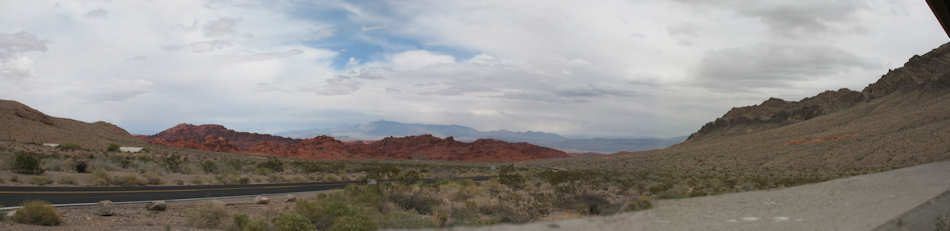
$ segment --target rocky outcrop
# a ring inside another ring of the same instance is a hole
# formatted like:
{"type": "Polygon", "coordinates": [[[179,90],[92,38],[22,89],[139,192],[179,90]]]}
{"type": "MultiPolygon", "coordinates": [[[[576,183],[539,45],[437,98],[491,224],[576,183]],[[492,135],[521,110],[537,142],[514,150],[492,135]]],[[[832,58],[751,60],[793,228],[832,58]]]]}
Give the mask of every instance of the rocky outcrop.
{"type": "Polygon", "coordinates": [[[343,142],[329,136],[319,136],[308,139],[294,139],[253,133],[237,132],[218,125],[197,125],[182,124],[155,135],[143,137],[147,141],[163,145],[222,152],[244,153],[318,160],[379,159],[409,159],[495,162],[500,161],[517,161],[533,159],[568,157],[565,152],[526,143],[512,143],[489,139],[481,139],[470,143],[457,141],[450,137],[444,139],[429,135],[398,137],[389,137],[375,142],[343,142]]]}
{"type": "Polygon", "coordinates": [[[142,141],[133,136],[123,129],[110,123],[102,121],[91,123],[51,116],[18,102],[9,100],[0,100],[0,129],[0,140],[22,142],[71,144],[77,144],[86,149],[105,149],[110,144],[133,145],[142,144],[142,141]]]}
{"type": "Polygon", "coordinates": [[[725,137],[752,133],[796,123],[849,108],[861,102],[873,100],[897,92],[909,92],[913,91],[932,92],[944,91],[950,88],[950,44],[945,44],[921,56],[914,56],[902,67],[890,71],[879,79],[859,92],[841,88],[837,91],[827,91],[812,97],[805,98],[799,101],[787,101],[775,98],[771,98],[758,105],[733,108],[723,116],[706,124],[698,131],[690,136],[686,142],[692,142],[717,137],[725,137]]]}

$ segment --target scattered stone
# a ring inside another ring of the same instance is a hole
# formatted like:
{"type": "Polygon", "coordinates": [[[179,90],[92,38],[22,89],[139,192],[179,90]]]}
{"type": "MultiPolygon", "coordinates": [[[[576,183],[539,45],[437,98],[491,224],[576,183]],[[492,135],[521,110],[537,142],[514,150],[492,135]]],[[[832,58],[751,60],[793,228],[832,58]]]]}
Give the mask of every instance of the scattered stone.
{"type": "Polygon", "coordinates": [[[270,198],[263,196],[259,195],[255,197],[254,202],[257,204],[268,204],[270,202],[270,198]]]}
{"type": "Polygon", "coordinates": [[[285,198],[284,202],[295,202],[297,201],[297,197],[296,196],[292,194],[288,194],[286,200],[285,198]]]}
{"type": "Polygon", "coordinates": [[[157,201],[153,201],[148,204],[147,203],[146,209],[152,211],[164,211],[167,209],[167,205],[165,201],[163,200],[159,200],[157,201]]]}
{"type": "Polygon", "coordinates": [[[114,215],[113,208],[113,202],[109,200],[104,200],[97,203],[97,207],[95,211],[93,212],[97,215],[102,216],[112,216],[114,215]]]}

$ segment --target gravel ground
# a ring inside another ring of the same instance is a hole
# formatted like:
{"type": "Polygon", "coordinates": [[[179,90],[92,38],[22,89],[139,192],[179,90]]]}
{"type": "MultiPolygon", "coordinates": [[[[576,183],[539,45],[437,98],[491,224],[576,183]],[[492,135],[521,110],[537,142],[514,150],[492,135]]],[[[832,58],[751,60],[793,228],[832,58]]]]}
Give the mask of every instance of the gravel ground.
{"type": "Polygon", "coordinates": [[[655,209],[619,215],[517,225],[506,225],[472,228],[455,228],[454,230],[680,230],[871,230],[950,189],[950,160],[874,174],[851,177],[813,184],[775,190],[746,192],[695,198],[659,201],[655,209]]]}

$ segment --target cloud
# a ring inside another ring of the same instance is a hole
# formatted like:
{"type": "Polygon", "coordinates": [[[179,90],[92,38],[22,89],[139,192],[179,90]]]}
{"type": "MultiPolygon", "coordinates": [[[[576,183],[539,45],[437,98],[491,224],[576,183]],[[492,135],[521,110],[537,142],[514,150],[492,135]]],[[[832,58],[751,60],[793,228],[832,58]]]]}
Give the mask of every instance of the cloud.
{"type": "Polygon", "coordinates": [[[857,0],[840,0],[834,1],[812,0],[787,1],[781,0],[751,1],[734,0],[716,1],[691,0],[675,0],[679,2],[694,6],[696,11],[708,11],[708,7],[715,7],[720,9],[734,11],[744,16],[758,19],[765,23],[774,32],[786,35],[804,36],[820,32],[826,32],[844,25],[852,32],[857,25],[851,25],[856,19],[855,14],[869,7],[869,1],[857,0]]]}
{"type": "Polygon", "coordinates": [[[234,18],[230,18],[224,17],[209,22],[204,24],[202,31],[205,36],[212,37],[220,37],[225,36],[232,35],[237,33],[235,29],[236,24],[241,21],[240,19],[234,18]]]}
{"type": "Polygon", "coordinates": [[[100,8],[98,9],[92,10],[87,12],[85,15],[85,17],[92,18],[104,18],[108,15],[108,11],[100,8]]]}
{"type": "Polygon", "coordinates": [[[445,64],[450,64],[456,62],[453,56],[437,54],[423,50],[411,50],[392,55],[389,60],[394,68],[404,70],[419,69],[430,65],[445,64]]]}
{"type": "Polygon", "coordinates": [[[46,41],[38,39],[34,34],[27,32],[20,32],[16,33],[0,33],[0,78],[10,80],[19,81],[33,76],[34,72],[33,68],[34,60],[24,54],[30,52],[44,52],[47,50],[46,41]]]}
{"type": "Polygon", "coordinates": [[[182,49],[187,48],[194,53],[205,53],[226,48],[227,47],[232,46],[232,42],[227,40],[212,40],[206,41],[193,42],[183,45],[170,45],[162,46],[162,50],[173,51],[177,51],[182,49]]]}
{"type": "Polygon", "coordinates": [[[322,86],[314,90],[315,93],[319,95],[331,96],[346,95],[351,94],[359,90],[362,83],[352,78],[344,76],[337,76],[337,77],[325,80],[325,85],[322,86]]]}
{"type": "Polygon", "coordinates": [[[699,84],[710,87],[737,90],[744,88],[769,87],[787,87],[789,82],[821,78],[841,73],[845,73],[853,69],[860,69],[874,67],[874,63],[842,49],[825,45],[793,44],[762,43],[750,46],[713,50],[706,53],[698,67],[695,75],[699,84]]]}

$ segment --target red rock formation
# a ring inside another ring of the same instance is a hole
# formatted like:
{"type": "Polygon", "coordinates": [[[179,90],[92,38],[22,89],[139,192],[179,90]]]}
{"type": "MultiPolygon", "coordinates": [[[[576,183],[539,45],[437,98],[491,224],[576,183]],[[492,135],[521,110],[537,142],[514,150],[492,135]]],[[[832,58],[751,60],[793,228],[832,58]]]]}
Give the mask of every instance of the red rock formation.
{"type": "Polygon", "coordinates": [[[255,133],[237,132],[218,125],[199,125],[181,124],[152,136],[143,137],[150,142],[164,145],[213,151],[270,155],[271,156],[324,160],[369,159],[409,159],[495,162],[504,161],[517,161],[533,159],[568,157],[566,152],[525,143],[511,143],[490,139],[480,139],[470,143],[456,141],[451,137],[443,139],[429,135],[402,137],[390,137],[374,142],[343,142],[328,136],[319,136],[309,139],[300,140],[255,133]]]}

